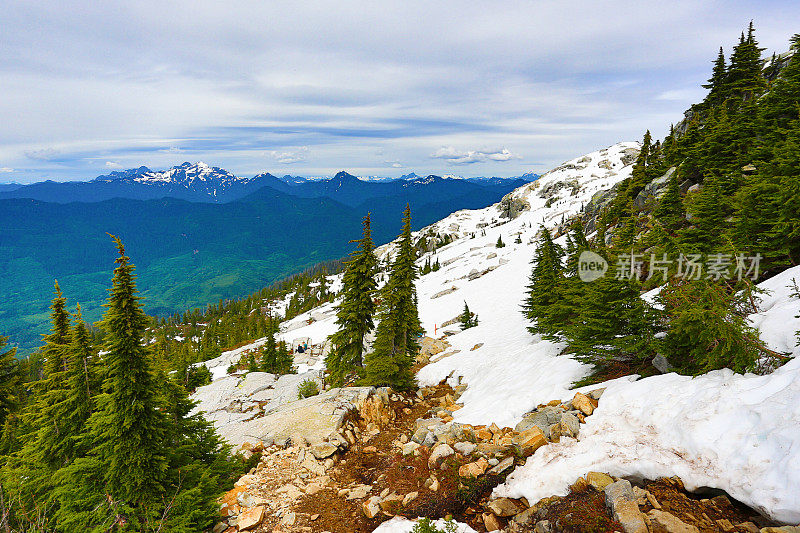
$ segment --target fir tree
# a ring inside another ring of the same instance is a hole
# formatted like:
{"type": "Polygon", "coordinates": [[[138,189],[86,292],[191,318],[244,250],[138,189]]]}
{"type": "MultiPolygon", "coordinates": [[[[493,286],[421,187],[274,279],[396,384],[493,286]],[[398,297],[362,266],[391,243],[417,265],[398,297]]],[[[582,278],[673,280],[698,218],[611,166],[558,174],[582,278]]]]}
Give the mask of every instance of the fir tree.
{"type": "Polygon", "coordinates": [[[99,392],[99,380],[95,355],[87,328],[83,322],[80,305],[78,305],[74,318],[74,322],[68,354],[68,365],[66,377],[66,393],[63,400],[55,406],[55,418],[61,421],[58,441],[52,452],[66,464],[83,454],[79,451],[80,437],[93,410],[93,396],[99,392]]]}
{"type": "Polygon", "coordinates": [[[532,262],[533,267],[528,286],[528,293],[523,305],[523,312],[529,320],[534,321],[534,325],[529,328],[531,332],[547,335],[557,334],[560,330],[559,324],[549,323],[547,310],[559,299],[557,288],[563,275],[562,271],[561,260],[563,252],[559,246],[554,243],[548,229],[544,228],[539,236],[536,251],[532,262]]]}
{"type": "Polygon", "coordinates": [[[749,98],[759,93],[764,89],[765,81],[761,74],[761,53],[763,49],[758,47],[753,24],[751,20],[748,28],[747,37],[743,33],[738,44],[734,48],[725,78],[725,94],[740,98],[749,98]]]}
{"type": "Polygon", "coordinates": [[[586,284],[585,295],[582,305],[578,309],[578,316],[572,323],[566,326],[563,334],[568,344],[565,353],[572,354],[577,359],[593,366],[596,372],[618,365],[623,365],[630,369],[635,369],[654,355],[653,344],[654,325],[656,320],[655,311],[641,299],[638,283],[630,280],[620,280],[608,275],[586,284]]]}
{"type": "Polygon", "coordinates": [[[90,529],[105,524],[127,525],[144,529],[145,522],[155,519],[156,508],[165,490],[168,445],[165,441],[169,424],[151,365],[151,355],[141,341],[148,323],[136,289],[134,269],[119,238],[113,237],[119,253],[105,314],[101,323],[106,333],[103,358],[106,370],[102,394],[97,396],[97,409],[87,423],[87,441],[92,448],[88,455],[78,459],[59,475],[60,486],[56,492],[60,500],[59,523],[63,527],[79,526],[90,529]]]}
{"type": "Polygon", "coordinates": [[[684,372],[694,375],[726,367],[741,373],[755,370],[756,362],[762,357],[768,357],[770,353],[759,338],[757,330],[747,324],[747,314],[753,311],[749,306],[749,290],[733,291],[704,279],[695,281],[672,282],[661,291],[658,298],[663,304],[668,320],[668,330],[662,344],[662,349],[670,364],[684,372]]]}
{"type": "Polygon", "coordinates": [[[710,177],[705,182],[692,207],[692,218],[690,222],[694,225],[684,231],[682,242],[691,248],[702,253],[709,253],[720,241],[720,230],[725,217],[725,207],[720,183],[721,179],[716,177],[710,177]]]}
{"type": "Polygon", "coordinates": [[[365,337],[374,327],[373,316],[375,312],[374,296],[377,286],[375,278],[377,262],[373,252],[374,246],[371,235],[371,219],[369,213],[363,220],[363,234],[361,239],[357,241],[358,247],[351,255],[351,259],[346,263],[346,268],[343,276],[342,299],[337,308],[337,324],[339,329],[331,338],[333,347],[326,358],[326,365],[332,383],[341,386],[347,374],[363,367],[364,341],[365,337]]]}
{"type": "Polygon", "coordinates": [[[477,326],[478,322],[477,315],[471,312],[466,302],[464,302],[464,308],[459,318],[460,326],[462,330],[465,330],[477,326]]]}
{"type": "Polygon", "coordinates": [[[280,341],[277,350],[276,355],[275,372],[279,374],[285,374],[292,373],[293,357],[285,342],[286,341],[280,341]]]}
{"type": "Polygon", "coordinates": [[[20,382],[19,366],[15,357],[16,348],[11,348],[4,351],[6,345],[9,337],[0,336],[0,429],[4,426],[9,414],[15,410],[19,401],[18,394],[18,389],[20,382]]]}
{"type": "Polygon", "coordinates": [[[678,179],[677,174],[673,173],[669,180],[665,193],[661,197],[653,213],[666,231],[673,234],[685,224],[685,213],[681,196],[680,185],[678,179]]]}
{"type": "Polygon", "coordinates": [[[724,53],[722,47],[720,47],[718,55],[714,63],[712,71],[712,75],[707,84],[702,85],[705,88],[710,90],[704,101],[704,105],[708,107],[717,105],[725,99],[725,84],[727,73],[727,67],[724,53]]]}
{"type": "Polygon", "coordinates": [[[375,386],[387,385],[399,390],[408,389],[414,387],[414,379],[411,368],[419,351],[418,337],[422,335],[424,331],[419,320],[415,284],[418,274],[415,262],[415,255],[411,240],[411,219],[410,208],[407,204],[403,219],[403,228],[396,257],[392,265],[388,280],[381,293],[380,320],[373,349],[365,358],[365,383],[375,386]]]}
{"type": "Polygon", "coordinates": [[[496,242],[496,248],[501,248],[505,246],[505,244],[502,240],[501,236],[498,236],[498,240],[496,242]]]}

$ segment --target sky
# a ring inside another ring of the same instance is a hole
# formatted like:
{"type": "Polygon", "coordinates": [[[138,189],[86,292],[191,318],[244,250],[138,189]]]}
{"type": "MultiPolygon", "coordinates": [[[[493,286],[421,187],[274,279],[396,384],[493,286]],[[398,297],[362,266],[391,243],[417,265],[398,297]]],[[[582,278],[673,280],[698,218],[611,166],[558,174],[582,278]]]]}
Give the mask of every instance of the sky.
{"type": "Polygon", "coordinates": [[[661,139],[686,108],[703,97],[705,83],[720,45],[727,54],[751,19],[764,55],[787,50],[789,37],[800,30],[800,1],[611,1],[603,0],[459,1],[281,2],[146,1],[107,2],[5,1],[0,22],[0,183],[90,179],[110,171],[145,165],[155,170],[201,160],[244,177],[267,171],[277,175],[326,176],[343,169],[357,175],[396,176],[408,173],[507,177],[546,170],[576,156],[622,141],[641,139],[646,128],[661,139]]]}

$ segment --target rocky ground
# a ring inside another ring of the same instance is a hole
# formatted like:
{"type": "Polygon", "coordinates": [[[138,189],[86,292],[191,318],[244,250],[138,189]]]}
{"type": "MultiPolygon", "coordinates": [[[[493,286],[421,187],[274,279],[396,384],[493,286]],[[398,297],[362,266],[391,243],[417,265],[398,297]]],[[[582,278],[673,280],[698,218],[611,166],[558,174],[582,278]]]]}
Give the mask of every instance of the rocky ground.
{"type": "Polygon", "coordinates": [[[619,531],[627,533],[666,532],[769,532],[800,533],[800,528],[777,528],[751,510],[720,493],[702,496],[687,493],[678,477],[633,483],[598,472],[589,472],[575,483],[568,495],[529,503],[525,499],[491,498],[492,489],[538,448],[565,437],[578,437],[581,425],[602,399],[602,388],[585,395],[577,394],[570,402],[553,401],[528,413],[514,429],[453,423],[452,413],[459,409],[458,399],[465,386],[454,389],[442,384],[411,394],[400,394],[384,388],[361,394],[362,400],[343,418],[335,436],[311,442],[301,434],[266,448],[263,442],[243,444],[243,454],[261,453],[259,464],[248,474],[221,501],[222,520],[213,532],[370,532],[392,516],[441,518],[452,517],[479,531],[538,532],[592,532],[619,531]]]}

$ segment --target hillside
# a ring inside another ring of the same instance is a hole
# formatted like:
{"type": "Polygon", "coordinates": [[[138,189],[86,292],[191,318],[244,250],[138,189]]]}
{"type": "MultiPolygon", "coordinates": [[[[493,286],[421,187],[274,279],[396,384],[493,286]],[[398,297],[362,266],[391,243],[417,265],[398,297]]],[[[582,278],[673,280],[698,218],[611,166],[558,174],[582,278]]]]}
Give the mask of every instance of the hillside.
{"type": "MultiPolygon", "coordinates": [[[[264,185],[263,175],[236,193],[250,192],[237,199],[218,203],[181,200],[174,198],[147,199],[116,198],[97,201],[58,203],[21,198],[0,200],[0,294],[6,303],[0,310],[0,327],[25,352],[36,346],[46,329],[47,302],[51,299],[53,280],[57,279],[73,300],[82,304],[87,320],[99,320],[105,284],[112,270],[107,258],[111,247],[107,232],[122,237],[140,265],[139,277],[149,314],[162,316],[240,296],[312,265],[345,256],[346,244],[365,212],[374,211],[376,238],[384,243],[396,235],[399,214],[408,202],[414,210],[417,227],[438,219],[459,208],[481,207],[499,200],[516,182],[480,186],[461,180],[432,179],[428,182],[367,183],[351,176],[344,190],[327,183],[315,183],[298,197],[264,185]]],[[[63,187],[74,188],[79,198],[87,187],[116,187],[123,182],[152,196],[167,194],[158,184],[179,184],[186,180],[171,181],[177,175],[194,177],[189,199],[238,187],[239,180],[228,174],[229,181],[203,180],[197,168],[188,166],[166,173],[133,174],[97,182],[53,184],[52,195],[64,195],[63,187]]],[[[202,167],[210,177],[213,168],[202,167]]]]}
{"type": "MultiPolygon", "coordinates": [[[[482,210],[460,211],[416,232],[414,236],[448,233],[454,242],[420,256],[417,265],[438,259],[442,269],[422,276],[417,285],[420,315],[428,336],[447,339],[447,347],[418,372],[419,385],[433,386],[443,380],[464,388],[459,397],[460,408],[452,413],[453,424],[515,426],[536,406],[557,399],[567,402],[575,393],[571,385],[592,369],[560,353],[564,346],[531,335],[519,307],[525,295],[535,237],[543,226],[556,230],[563,220],[581,212],[591,198],[630,177],[639,144],[623,143],[569,161],[542,176],[536,183],[519,188],[501,202],[482,210]],[[466,301],[479,318],[478,326],[462,331],[454,321],[466,301]],[[512,198],[527,206],[512,220],[501,216],[512,198]],[[497,249],[498,236],[507,244],[497,249]]],[[[795,523],[800,519],[795,455],[788,451],[798,414],[778,414],[779,406],[794,405],[800,397],[798,368],[794,361],[768,376],[738,376],[725,369],[694,380],[673,374],[638,379],[632,376],[580,390],[607,388],[602,401],[581,432],[581,440],[565,439],[536,454],[495,490],[495,497],[525,497],[532,502],[554,494],[566,494],[570,485],[587,471],[598,470],[622,477],[645,478],[679,475],[688,489],[716,487],[774,519],[795,523]],[[766,462],[752,464],[754,445],[766,462]]],[[[794,330],[800,329],[800,300],[791,296],[791,281],[800,271],[793,269],[760,285],[768,291],[750,319],[773,349],[796,354],[794,330]]],[[[301,374],[275,389],[310,378],[319,379],[327,337],[336,330],[332,304],[326,304],[283,323],[278,338],[290,342],[307,337],[320,351],[310,357],[295,356],[301,374]]],[[[211,419],[220,421],[219,431],[238,442],[272,438],[275,427],[251,411],[237,415],[204,402],[199,407],[213,411],[211,419]]],[[[236,378],[226,377],[225,369],[249,351],[263,344],[263,339],[205,363],[220,382],[235,386],[236,378]]],[[[196,398],[217,397],[217,380],[196,398]]],[[[391,244],[376,249],[381,259],[392,253],[391,244]]],[[[280,401],[264,411],[278,417],[280,401]]]]}

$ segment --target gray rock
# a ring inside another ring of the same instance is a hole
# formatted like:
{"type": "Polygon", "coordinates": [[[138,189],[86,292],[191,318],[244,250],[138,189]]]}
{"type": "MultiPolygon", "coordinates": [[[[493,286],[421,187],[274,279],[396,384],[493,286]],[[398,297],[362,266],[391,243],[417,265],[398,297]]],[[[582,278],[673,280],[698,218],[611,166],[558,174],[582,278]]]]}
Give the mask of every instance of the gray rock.
{"type": "Polygon", "coordinates": [[[661,354],[657,354],[652,360],[651,364],[662,374],[673,372],[674,370],[670,365],[668,361],[665,356],[661,354]]]}
{"type": "Polygon", "coordinates": [[[586,395],[595,400],[600,400],[605,390],[605,388],[599,388],[591,391],[586,395]]]}
{"type": "Polygon", "coordinates": [[[580,430],[580,423],[578,418],[573,414],[569,413],[565,413],[561,415],[560,429],[562,436],[577,437],[580,430]]]}
{"type": "Polygon", "coordinates": [[[514,428],[516,432],[521,432],[535,426],[540,428],[547,438],[550,426],[559,422],[563,409],[556,407],[549,406],[540,410],[525,414],[520,422],[514,428]]]}
{"type": "Polygon", "coordinates": [[[635,498],[631,483],[627,480],[623,479],[610,484],[604,489],[605,497],[605,503],[608,508],[612,508],[614,503],[615,502],[624,500],[631,501],[635,501],[635,498]]]}
{"type": "Polygon", "coordinates": [[[508,457],[494,466],[489,470],[489,474],[499,474],[503,472],[509,468],[513,467],[514,463],[514,457],[508,457]]]}
{"type": "Polygon", "coordinates": [[[455,453],[453,449],[448,444],[441,443],[435,447],[429,457],[428,462],[430,468],[434,468],[438,466],[441,462],[441,461],[455,453]]]}
{"type": "Polygon", "coordinates": [[[454,448],[460,453],[465,456],[469,456],[470,455],[477,450],[477,444],[469,442],[458,442],[454,444],[454,448]]]}
{"type": "Polygon", "coordinates": [[[313,445],[310,449],[312,454],[318,459],[321,460],[331,456],[338,450],[337,446],[329,442],[325,442],[313,445]]]}

